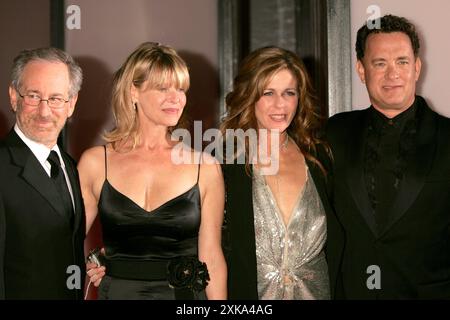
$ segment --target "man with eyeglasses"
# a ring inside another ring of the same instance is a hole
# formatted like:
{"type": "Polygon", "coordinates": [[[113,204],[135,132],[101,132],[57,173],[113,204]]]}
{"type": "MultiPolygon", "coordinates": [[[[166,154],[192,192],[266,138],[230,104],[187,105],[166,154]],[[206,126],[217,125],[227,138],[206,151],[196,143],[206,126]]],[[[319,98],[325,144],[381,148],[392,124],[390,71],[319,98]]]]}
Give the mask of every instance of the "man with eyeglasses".
{"type": "Polygon", "coordinates": [[[74,160],[57,145],[57,139],[67,120],[73,113],[82,81],[82,71],[72,57],[63,51],[55,48],[41,48],[22,51],[14,60],[9,91],[11,107],[16,116],[16,122],[13,129],[0,144],[0,299],[82,299],[85,270],[83,247],[85,232],[85,220],[83,203],[80,191],[79,180],[74,160]]]}

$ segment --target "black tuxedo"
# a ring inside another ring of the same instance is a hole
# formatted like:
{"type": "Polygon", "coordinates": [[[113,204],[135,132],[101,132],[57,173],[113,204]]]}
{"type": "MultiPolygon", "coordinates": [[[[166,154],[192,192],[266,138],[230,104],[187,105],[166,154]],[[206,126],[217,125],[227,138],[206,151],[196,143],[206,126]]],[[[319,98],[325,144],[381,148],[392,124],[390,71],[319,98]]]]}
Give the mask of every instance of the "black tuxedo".
{"type": "Polygon", "coordinates": [[[334,157],[333,180],[333,204],[338,217],[345,230],[346,240],[342,266],[343,288],[347,299],[393,299],[450,298],[450,120],[437,114],[430,109],[423,98],[416,96],[417,127],[414,140],[415,150],[406,160],[403,175],[391,206],[384,214],[389,218],[388,223],[378,230],[364,178],[364,159],[365,139],[369,125],[370,109],[341,113],[330,118],[327,133],[334,157]],[[366,269],[371,265],[379,266],[381,289],[368,289],[367,280],[374,272],[366,269]]]}
{"type": "Polygon", "coordinates": [[[32,152],[13,130],[12,130],[0,144],[0,278],[0,298],[13,299],[83,299],[82,290],[84,286],[85,269],[83,245],[85,234],[85,222],[84,207],[81,195],[78,175],[75,162],[66,153],[61,151],[72,188],[75,206],[74,217],[70,217],[65,211],[62,201],[53,182],[32,152]],[[68,290],[66,282],[73,273],[65,273],[70,265],[76,265],[80,266],[81,284],[81,290],[68,290]]]}
{"type": "MultiPolygon", "coordinates": [[[[222,166],[225,181],[226,193],[225,219],[223,236],[224,252],[228,266],[228,299],[247,299],[258,300],[257,285],[257,270],[252,189],[252,179],[245,173],[245,165],[230,164],[222,166]]],[[[325,179],[319,167],[307,160],[308,167],[326,212],[327,216],[327,244],[325,249],[329,271],[331,286],[331,294],[333,298],[340,295],[338,291],[339,285],[338,273],[344,241],[342,229],[334,213],[331,209],[327,194],[325,179]]],[[[326,166],[326,161],[320,161],[326,166]]]]}

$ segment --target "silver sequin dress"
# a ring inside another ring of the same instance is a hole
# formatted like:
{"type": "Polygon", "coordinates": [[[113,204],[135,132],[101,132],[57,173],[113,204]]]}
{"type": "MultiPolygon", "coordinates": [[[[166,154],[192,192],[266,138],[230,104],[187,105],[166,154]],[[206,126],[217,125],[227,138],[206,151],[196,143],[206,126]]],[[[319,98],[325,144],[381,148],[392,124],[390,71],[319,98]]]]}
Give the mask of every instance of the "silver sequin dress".
{"type": "Polygon", "coordinates": [[[260,299],[293,299],[297,300],[314,299],[330,299],[330,295],[328,271],[324,251],[324,247],[326,240],[326,219],[325,212],[314,183],[307,168],[307,180],[303,189],[298,198],[287,226],[284,223],[274,197],[263,176],[253,166],[253,201],[256,247],[258,295],[260,299]]]}

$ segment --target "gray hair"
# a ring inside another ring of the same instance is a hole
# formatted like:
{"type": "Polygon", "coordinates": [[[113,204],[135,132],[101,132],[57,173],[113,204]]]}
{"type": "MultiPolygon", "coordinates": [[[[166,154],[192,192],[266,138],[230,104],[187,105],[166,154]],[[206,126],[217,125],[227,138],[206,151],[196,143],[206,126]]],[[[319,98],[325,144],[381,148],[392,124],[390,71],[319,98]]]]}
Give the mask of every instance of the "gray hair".
{"type": "Polygon", "coordinates": [[[11,75],[11,85],[17,90],[20,88],[21,84],[23,70],[29,62],[41,60],[51,62],[60,62],[64,64],[68,67],[70,82],[69,96],[72,97],[78,93],[81,87],[83,77],[81,68],[69,54],[62,50],[52,47],[40,48],[21,51],[14,59],[11,75]]]}

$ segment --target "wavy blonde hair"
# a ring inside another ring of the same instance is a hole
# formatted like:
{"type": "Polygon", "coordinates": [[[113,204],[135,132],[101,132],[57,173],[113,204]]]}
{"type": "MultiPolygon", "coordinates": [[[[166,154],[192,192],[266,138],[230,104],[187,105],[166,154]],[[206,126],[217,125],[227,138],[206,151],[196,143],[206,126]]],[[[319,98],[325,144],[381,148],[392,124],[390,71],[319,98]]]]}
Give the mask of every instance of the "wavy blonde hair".
{"type": "MultiPolygon", "coordinates": [[[[255,112],[255,104],[261,97],[269,82],[277,72],[286,69],[290,71],[297,81],[298,105],[295,116],[287,129],[287,133],[295,142],[306,159],[318,165],[322,172],[326,174],[324,167],[316,157],[318,145],[323,145],[328,154],[330,148],[320,137],[322,125],[321,117],[317,110],[317,104],[310,78],[302,61],[297,55],[290,51],[277,47],[271,46],[258,49],[249,54],[242,62],[237,75],[234,80],[233,89],[226,97],[226,109],[227,113],[221,125],[221,130],[224,137],[227,129],[240,129],[245,130],[258,128],[255,112]]],[[[246,142],[246,165],[247,173],[250,172],[248,152],[248,142],[246,142]]]]}
{"type": "MultiPolygon", "coordinates": [[[[190,84],[189,72],[186,63],[177,53],[173,48],[156,43],[150,42],[145,42],[136,48],[126,60],[120,68],[114,75],[111,103],[115,122],[115,128],[104,134],[104,139],[108,142],[112,143],[113,148],[116,149],[118,144],[125,143],[132,140],[132,149],[139,143],[139,125],[137,109],[132,100],[131,93],[131,89],[133,85],[138,89],[155,88],[161,87],[168,84],[172,84],[187,91],[190,84]]],[[[182,117],[176,126],[169,128],[169,132],[173,131],[174,129],[185,125],[184,111],[182,117]]]]}

